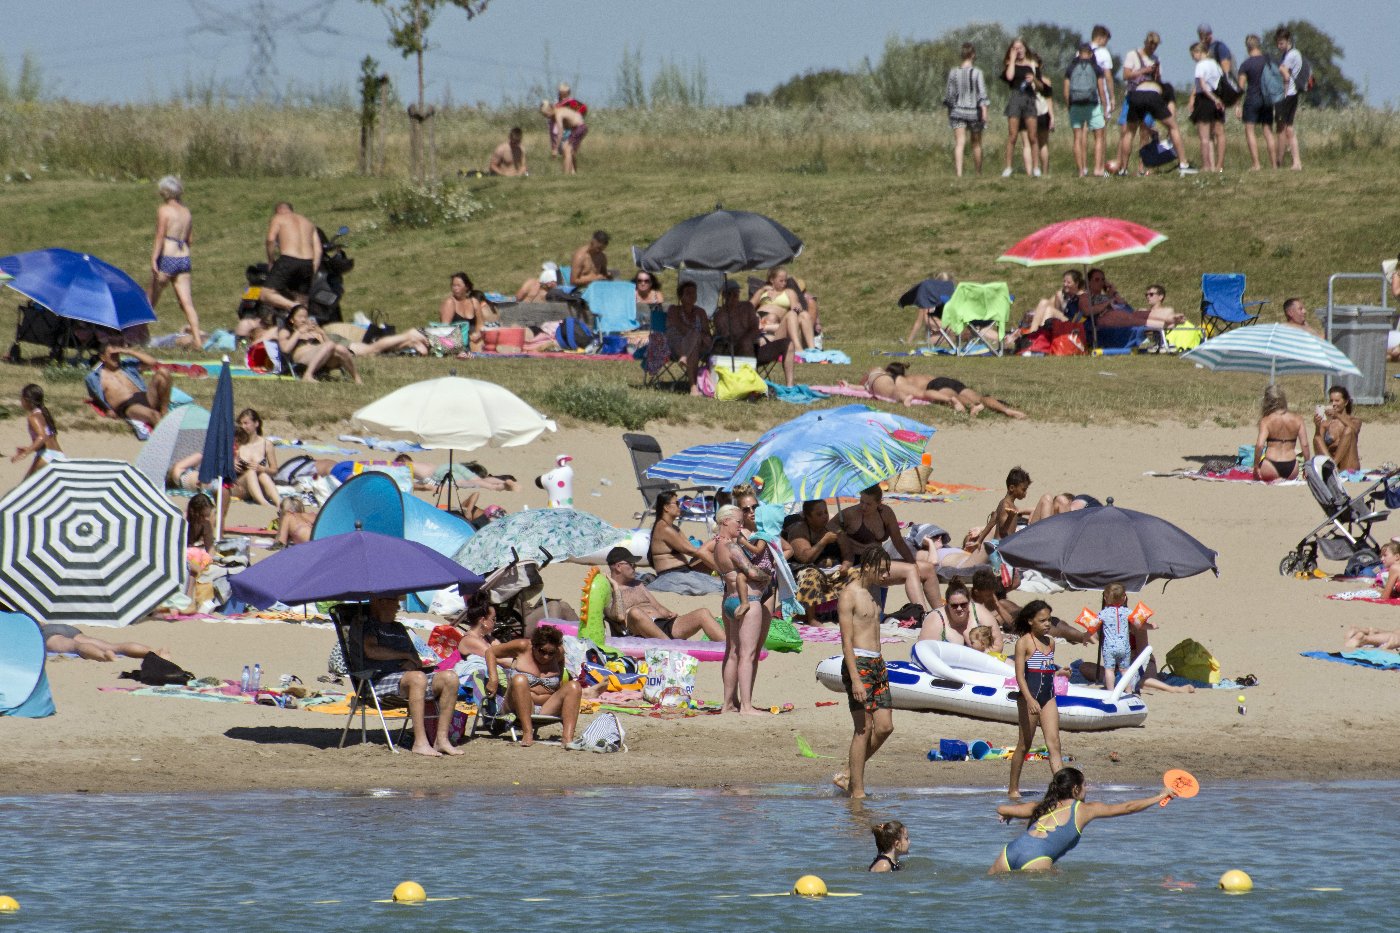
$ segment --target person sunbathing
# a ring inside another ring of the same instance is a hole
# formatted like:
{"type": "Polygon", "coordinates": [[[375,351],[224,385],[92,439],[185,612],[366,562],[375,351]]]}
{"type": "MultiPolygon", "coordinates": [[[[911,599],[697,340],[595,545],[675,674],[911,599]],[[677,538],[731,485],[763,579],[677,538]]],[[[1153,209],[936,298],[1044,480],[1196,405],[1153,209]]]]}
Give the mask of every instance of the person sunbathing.
{"type": "Polygon", "coordinates": [[[280,350],[296,364],[305,367],[303,381],[314,382],[316,374],[338,368],[350,376],[357,385],[362,383],[354,361],[354,355],[349,349],[334,342],[311,316],[305,305],[296,304],[292,307],[286,322],[277,332],[277,342],[280,350]]]}
{"type": "Polygon", "coordinates": [[[302,500],[294,495],[281,499],[279,504],[278,517],[277,544],[283,547],[307,543],[311,540],[316,518],[314,513],[306,513],[302,500]]]}
{"type": "MultiPolygon", "coordinates": [[[[1098,329],[1133,327],[1139,326],[1161,331],[1185,322],[1185,316],[1163,306],[1159,306],[1135,310],[1123,299],[1114,285],[1107,280],[1103,269],[1090,269],[1086,283],[1086,291],[1079,301],[1080,312],[1087,318],[1091,318],[1098,329]]],[[[1165,290],[1154,287],[1148,291],[1159,291],[1165,297],[1165,290]]]]}
{"type": "Polygon", "coordinates": [[[1380,599],[1395,599],[1400,598],[1400,542],[1393,540],[1385,543],[1380,547],[1381,570],[1376,574],[1375,580],[1376,586],[1380,591],[1380,599]]]}
{"type": "Polygon", "coordinates": [[[1085,290],[1086,281],[1084,275],[1078,270],[1067,270],[1062,277],[1062,286],[1054,295],[1046,299],[1041,299],[1024,324],[1023,330],[1028,333],[1034,333],[1053,321],[1070,321],[1079,316],[1079,301],[1085,290]]]}
{"type": "Polygon", "coordinates": [[[776,337],[762,330],[758,315],[752,303],[739,300],[741,286],[730,279],[722,286],[722,303],[713,316],[712,325],[714,337],[710,351],[716,355],[730,354],[752,357],[761,365],[781,358],[786,386],[793,387],[795,378],[795,354],[791,349],[791,340],[786,337],[776,337]]]}
{"type": "Polygon", "coordinates": [[[1327,407],[1319,406],[1314,415],[1314,432],[1312,446],[1314,453],[1329,456],[1340,470],[1361,470],[1358,443],[1362,421],[1353,415],[1353,400],[1348,390],[1342,386],[1334,386],[1329,390],[1327,407]]]}
{"type": "Polygon", "coordinates": [[[105,344],[99,355],[99,401],[119,418],[137,421],[154,428],[170,409],[171,378],[158,361],[141,351],[116,344],[105,344]],[[140,374],[142,366],[152,369],[150,379],[144,380],[140,374]]]}
{"type": "Polygon", "coordinates": [[[1266,482],[1295,479],[1299,471],[1299,454],[1306,456],[1309,446],[1302,417],[1289,410],[1286,394],[1277,384],[1271,384],[1264,390],[1255,448],[1253,474],[1255,479],[1266,482]]]}
{"type": "MultiPolygon", "coordinates": [[[[525,280],[516,293],[516,301],[520,303],[533,303],[544,302],[548,300],[548,292],[557,286],[558,282],[557,264],[550,262],[545,262],[538,277],[525,280]]],[[[454,296],[457,290],[454,280],[454,296]]]]}
{"type": "Polygon", "coordinates": [[[399,696],[407,701],[414,734],[412,752],[429,757],[464,754],[461,750],[452,745],[448,736],[458,689],[458,679],[453,671],[427,669],[406,629],[396,618],[399,602],[396,596],[376,596],[370,600],[369,618],[364,626],[363,651],[366,667],[371,673],[371,682],[377,696],[399,696]],[[426,702],[430,696],[436,701],[438,711],[436,735],[429,736],[425,726],[426,702]]]}
{"type": "Polygon", "coordinates": [[[775,337],[787,337],[791,342],[791,346],[798,351],[815,346],[817,324],[813,313],[803,304],[801,296],[784,267],[779,266],[770,270],[766,284],[758,289],[752,297],[752,302],[760,316],[762,329],[775,337]]]}
{"type": "Polygon", "coordinates": [[[1394,631],[1389,631],[1373,628],[1350,627],[1346,633],[1343,644],[1343,650],[1354,650],[1368,647],[1392,651],[1400,651],[1400,630],[1394,631]]]}
{"type": "Polygon", "coordinates": [[[725,642],[725,634],[707,609],[699,608],[682,615],[666,608],[636,575],[636,557],[624,547],[613,547],[606,556],[608,578],[612,586],[612,598],[603,615],[612,626],[621,628],[624,634],[640,638],[689,640],[701,630],[710,641],[725,642]]]}
{"type": "Polygon", "coordinates": [[[507,705],[517,718],[522,735],[520,745],[527,748],[534,744],[533,714],[561,717],[565,749],[572,745],[579,712],[581,689],[576,679],[564,680],[564,660],[563,637],[559,629],[549,625],[536,627],[531,636],[489,646],[486,655],[486,676],[484,689],[487,697],[493,697],[499,692],[498,667],[502,659],[510,658],[515,661],[508,678],[505,697],[507,705]]]}
{"type": "MultiPolygon", "coordinates": [[[[962,414],[967,409],[958,394],[947,388],[930,389],[931,381],[920,377],[907,375],[908,369],[904,363],[894,362],[881,369],[871,369],[862,380],[861,386],[875,398],[911,406],[918,400],[947,405],[962,414]]],[[[841,385],[846,388],[849,384],[842,380],[841,385]]]]}
{"type": "MultiPolygon", "coordinates": [[[[960,401],[965,407],[970,416],[974,417],[987,408],[1015,420],[1023,420],[1028,417],[1025,413],[990,395],[984,395],[958,379],[942,376],[936,376],[927,380],[924,391],[926,398],[933,394],[943,398],[950,392],[954,401],[960,401]]],[[[923,380],[923,376],[908,376],[916,385],[923,380]]]]}
{"type": "Polygon", "coordinates": [[[122,656],[139,660],[151,653],[169,659],[167,649],[154,649],[137,642],[113,643],[86,635],[74,626],[60,623],[38,623],[43,637],[46,651],[59,654],[76,654],[83,659],[104,662],[111,662],[122,656]]]}
{"type": "Polygon", "coordinates": [[[426,356],[431,355],[431,343],[422,329],[414,328],[405,332],[380,336],[372,342],[358,341],[351,341],[343,345],[355,356],[371,356],[410,352],[415,355],[426,356]]]}

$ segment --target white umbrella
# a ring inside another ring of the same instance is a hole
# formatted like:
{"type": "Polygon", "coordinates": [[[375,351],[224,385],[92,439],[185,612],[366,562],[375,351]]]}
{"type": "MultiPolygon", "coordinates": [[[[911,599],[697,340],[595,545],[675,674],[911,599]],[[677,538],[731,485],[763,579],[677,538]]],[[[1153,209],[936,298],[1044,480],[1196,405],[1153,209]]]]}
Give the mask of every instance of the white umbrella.
{"type": "Polygon", "coordinates": [[[1361,372],[1349,358],[1332,344],[1302,328],[1287,324],[1269,324],[1242,327],[1206,341],[1183,355],[1183,359],[1212,370],[1259,372],[1268,372],[1272,383],[1278,375],[1331,374],[1360,376],[1361,372]]]}

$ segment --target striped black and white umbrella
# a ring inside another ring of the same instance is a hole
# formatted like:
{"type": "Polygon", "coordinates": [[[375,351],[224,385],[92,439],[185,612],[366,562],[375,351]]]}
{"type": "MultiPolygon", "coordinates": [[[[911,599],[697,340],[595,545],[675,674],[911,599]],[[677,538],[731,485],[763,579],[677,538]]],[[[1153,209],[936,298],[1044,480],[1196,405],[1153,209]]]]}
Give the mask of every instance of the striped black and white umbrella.
{"type": "Polygon", "coordinates": [[[41,621],[121,627],[136,621],[181,589],[184,579],[185,522],[180,511],[130,464],[112,460],[72,460],[50,463],[0,500],[0,601],[41,621]]]}

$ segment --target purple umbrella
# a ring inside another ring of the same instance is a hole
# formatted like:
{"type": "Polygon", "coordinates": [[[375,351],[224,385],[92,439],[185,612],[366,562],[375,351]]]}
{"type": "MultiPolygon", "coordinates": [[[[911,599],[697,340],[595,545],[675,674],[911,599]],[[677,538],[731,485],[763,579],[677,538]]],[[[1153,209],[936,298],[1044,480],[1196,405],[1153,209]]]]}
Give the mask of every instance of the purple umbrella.
{"type": "Polygon", "coordinates": [[[359,530],[291,547],[230,578],[233,596],[262,609],[280,601],[292,605],[318,601],[364,601],[379,595],[387,596],[457,585],[464,597],[476,592],[483,583],[483,578],[421,543],[359,530]]]}

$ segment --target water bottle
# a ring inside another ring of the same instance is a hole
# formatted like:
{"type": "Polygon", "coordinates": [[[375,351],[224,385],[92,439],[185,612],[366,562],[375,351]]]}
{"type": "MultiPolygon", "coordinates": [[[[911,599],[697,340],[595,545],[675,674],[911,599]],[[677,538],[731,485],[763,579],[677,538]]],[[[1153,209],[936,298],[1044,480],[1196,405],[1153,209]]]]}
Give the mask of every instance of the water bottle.
{"type": "Polygon", "coordinates": [[[261,668],[259,663],[255,663],[253,667],[250,682],[251,692],[256,696],[260,688],[261,668]]]}
{"type": "Polygon", "coordinates": [[[240,694],[247,694],[251,680],[250,666],[244,665],[242,671],[240,683],[240,694]]]}

